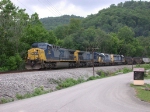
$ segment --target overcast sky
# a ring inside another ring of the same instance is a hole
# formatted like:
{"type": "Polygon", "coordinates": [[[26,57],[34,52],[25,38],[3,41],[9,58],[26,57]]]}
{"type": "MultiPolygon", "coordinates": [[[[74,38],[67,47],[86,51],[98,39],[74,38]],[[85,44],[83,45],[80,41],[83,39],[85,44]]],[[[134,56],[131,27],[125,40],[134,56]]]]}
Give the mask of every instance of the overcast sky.
{"type": "MultiPolygon", "coordinates": [[[[116,5],[121,2],[129,1],[131,0],[11,0],[15,5],[16,6],[20,7],[18,8],[26,9],[26,12],[31,15],[32,14],[36,12],[37,12],[40,18],[49,17],[55,17],[65,15],[73,15],[71,14],[78,16],[85,17],[92,14],[98,13],[98,11],[104,8],[108,8],[111,4],[116,4],[116,5]]],[[[141,0],[144,1],[150,1],[150,0],[141,0]]],[[[140,1],[138,0],[133,0],[136,1],[140,1]]]]}

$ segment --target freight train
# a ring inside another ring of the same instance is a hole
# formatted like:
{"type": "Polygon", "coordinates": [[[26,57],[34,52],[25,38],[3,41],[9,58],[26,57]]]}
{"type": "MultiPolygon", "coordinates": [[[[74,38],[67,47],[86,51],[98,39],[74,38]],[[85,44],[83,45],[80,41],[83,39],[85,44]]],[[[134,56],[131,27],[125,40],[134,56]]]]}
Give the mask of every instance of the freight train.
{"type": "Polygon", "coordinates": [[[130,57],[124,57],[123,55],[111,54],[96,52],[84,51],[68,49],[62,48],[58,46],[47,43],[39,42],[41,43],[34,43],[32,44],[32,48],[28,50],[27,58],[25,64],[25,68],[29,70],[36,69],[45,69],[60,68],[64,68],[81,67],[96,66],[115,65],[132,64],[134,63],[139,64],[144,62],[149,64],[150,60],[149,58],[145,58],[135,57],[134,58],[130,57]]]}

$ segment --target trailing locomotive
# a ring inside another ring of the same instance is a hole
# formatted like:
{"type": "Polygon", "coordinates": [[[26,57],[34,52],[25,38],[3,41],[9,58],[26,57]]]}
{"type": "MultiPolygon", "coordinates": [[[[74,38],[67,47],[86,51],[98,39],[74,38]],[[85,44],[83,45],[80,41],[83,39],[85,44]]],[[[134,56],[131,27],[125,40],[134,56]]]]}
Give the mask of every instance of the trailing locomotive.
{"type": "MultiPolygon", "coordinates": [[[[131,60],[135,62],[139,62],[140,63],[144,61],[138,61],[139,57],[138,59],[137,57],[135,61],[129,57],[128,60],[123,55],[109,54],[96,52],[92,52],[76,50],[61,48],[61,47],[46,43],[42,43],[42,42],[40,43],[34,43],[32,44],[32,48],[28,50],[28,55],[26,60],[25,67],[27,69],[45,69],[58,68],[81,67],[92,66],[94,63],[94,66],[109,65],[129,64],[131,64],[131,60]]],[[[145,58],[146,62],[148,59],[145,58]]]]}

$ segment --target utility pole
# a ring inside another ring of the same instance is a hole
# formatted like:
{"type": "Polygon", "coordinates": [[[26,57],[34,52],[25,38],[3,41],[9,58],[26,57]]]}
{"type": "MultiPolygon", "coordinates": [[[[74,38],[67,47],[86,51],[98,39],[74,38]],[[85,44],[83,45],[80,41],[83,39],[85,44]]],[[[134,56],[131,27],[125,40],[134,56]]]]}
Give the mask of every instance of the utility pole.
{"type": "Polygon", "coordinates": [[[100,49],[98,48],[88,48],[88,50],[92,52],[92,59],[93,71],[93,76],[95,76],[94,71],[94,54],[95,50],[100,49]]]}
{"type": "Polygon", "coordinates": [[[134,60],[132,56],[132,58],[132,72],[133,70],[133,62],[134,60]]]}

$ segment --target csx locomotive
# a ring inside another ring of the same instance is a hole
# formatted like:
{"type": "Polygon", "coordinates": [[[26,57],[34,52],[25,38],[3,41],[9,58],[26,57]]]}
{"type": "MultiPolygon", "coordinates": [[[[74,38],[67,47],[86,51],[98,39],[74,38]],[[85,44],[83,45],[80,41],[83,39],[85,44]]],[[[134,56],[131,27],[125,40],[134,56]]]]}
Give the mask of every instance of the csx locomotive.
{"type": "Polygon", "coordinates": [[[25,67],[27,69],[46,69],[57,68],[81,67],[92,66],[94,63],[94,66],[109,65],[128,64],[133,61],[134,61],[132,57],[132,60],[128,60],[130,59],[129,57],[127,58],[122,55],[111,54],[95,52],[84,51],[76,50],[61,48],[61,47],[46,43],[39,42],[41,43],[34,43],[32,44],[32,48],[28,50],[28,55],[26,60],[25,67]]]}

